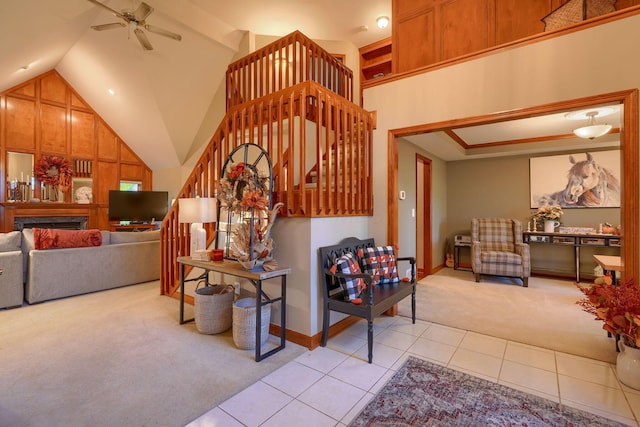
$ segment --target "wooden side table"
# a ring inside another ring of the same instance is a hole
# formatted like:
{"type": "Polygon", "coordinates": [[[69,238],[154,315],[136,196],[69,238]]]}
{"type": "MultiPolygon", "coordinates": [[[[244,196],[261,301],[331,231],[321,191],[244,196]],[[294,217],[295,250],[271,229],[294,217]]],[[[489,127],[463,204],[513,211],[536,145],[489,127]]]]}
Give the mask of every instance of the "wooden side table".
{"type": "Polygon", "coordinates": [[[616,272],[623,272],[624,268],[621,257],[619,256],[600,255],[594,254],[593,257],[597,264],[601,266],[605,272],[610,270],[611,274],[612,282],[614,285],[617,284],[616,276],[616,272]]]}
{"type": "Polygon", "coordinates": [[[191,266],[205,270],[205,276],[211,271],[243,278],[248,280],[256,287],[256,335],[255,358],[257,362],[285,348],[286,316],[286,277],[292,269],[283,267],[273,271],[250,271],[243,268],[239,262],[230,260],[216,261],[204,261],[194,260],[189,256],[177,257],[177,261],[180,265],[180,325],[195,320],[193,319],[184,320],[184,298],[185,266],[191,266]],[[271,304],[278,301],[281,301],[280,320],[280,345],[263,354],[261,352],[261,315],[262,305],[271,304]],[[268,279],[277,278],[281,278],[281,296],[274,298],[269,297],[262,289],[262,281],[268,279]]]}

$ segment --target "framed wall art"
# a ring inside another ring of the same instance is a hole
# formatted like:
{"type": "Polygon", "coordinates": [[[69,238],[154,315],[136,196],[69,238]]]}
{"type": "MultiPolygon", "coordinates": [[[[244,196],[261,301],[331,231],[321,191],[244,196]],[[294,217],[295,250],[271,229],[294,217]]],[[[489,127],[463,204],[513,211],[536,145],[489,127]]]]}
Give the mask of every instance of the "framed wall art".
{"type": "Polygon", "coordinates": [[[530,158],[530,208],[537,208],[541,206],[553,205],[568,208],[620,207],[620,150],[609,150],[608,151],[586,152],[530,158]]]}

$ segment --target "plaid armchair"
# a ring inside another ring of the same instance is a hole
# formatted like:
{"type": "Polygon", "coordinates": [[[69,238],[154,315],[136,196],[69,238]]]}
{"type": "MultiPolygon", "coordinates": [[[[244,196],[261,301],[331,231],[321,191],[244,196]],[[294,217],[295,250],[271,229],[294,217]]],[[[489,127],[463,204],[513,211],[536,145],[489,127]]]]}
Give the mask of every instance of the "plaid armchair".
{"type": "Polygon", "coordinates": [[[528,278],[530,274],[530,258],[529,245],[524,243],[522,239],[522,225],[520,221],[513,219],[489,218],[474,218],[471,222],[471,238],[472,242],[471,251],[472,268],[476,282],[479,282],[481,274],[514,277],[518,277],[522,280],[524,288],[528,286],[528,278]]]}

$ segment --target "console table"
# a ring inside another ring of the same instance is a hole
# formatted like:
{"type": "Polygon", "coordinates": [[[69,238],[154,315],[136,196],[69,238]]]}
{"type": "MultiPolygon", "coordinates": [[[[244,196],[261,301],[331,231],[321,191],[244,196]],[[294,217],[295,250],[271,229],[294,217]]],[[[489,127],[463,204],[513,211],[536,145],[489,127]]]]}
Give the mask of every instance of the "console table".
{"type": "Polygon", "coordinates": [[[580,282],[580,248],[585,246],[594,247],[621,247],[621,236],[610,234],[576,234],[560,233],[530,232],[523,232],[523,242],[531,244],[550,244],[570,246],[574,246],[574,258],[576,274],[576,282],[580,282]]]}
{"type": "MultiPolygon", "coordinates": [[[[256,336],[255,359],[257,362],[285,348],[286,314],[286,277],[292,269],[283,267],[273,271],[250,271],[245,269],[236,261],[229,260],[217,261],[204,261],[194,260],[189,256],[177,257],[177,261],[180,265],[180,325],[194,320],[193,318],[184,320],[184,288],[185,278],[185,266],[191,266],[205,270],[204,275],[208,275],[209,272],[214,272],[231,275],[237,277],[249,280],[256,288],[256,336]],[[270,304],[281,301],[280,320],[280,345],[273,349],[263,354],[261,352],[261,310],[263,305],[270,304]],[[268,279],[277,278],[281,278],[281,296],[276,298],[270,298],[262,289],[262,281],[268,279]]],[[[201,278],[198,278],[189,280],[198,280],[201,278]]]]}

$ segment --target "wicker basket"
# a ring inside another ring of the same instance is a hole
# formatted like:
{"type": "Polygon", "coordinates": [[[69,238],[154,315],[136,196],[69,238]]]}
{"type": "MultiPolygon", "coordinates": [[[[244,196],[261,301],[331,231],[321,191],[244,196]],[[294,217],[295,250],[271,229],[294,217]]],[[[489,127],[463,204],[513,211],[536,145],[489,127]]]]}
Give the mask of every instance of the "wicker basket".
{"type": "MultiPolygon", "coordinates": [[[[256,339],[256,313],[255,298],[242,298],[233,303],[233,339],[236,346],[241,349],[255,349],[256,339]]],[[[271,312],[271,305],[262,305],[261,312],[261,345],[265,344],[268,338],[271,312]]]]}
{"type": "Polygon", "coordinates": [[[215,285],[211,286],[206,286],[202,288],[196,289],[194,306],[196,327],[199,332],[203,334],[215,334],[223,332],[231,328],[232,324],[233,287],[229,285],[215,285]]]}

